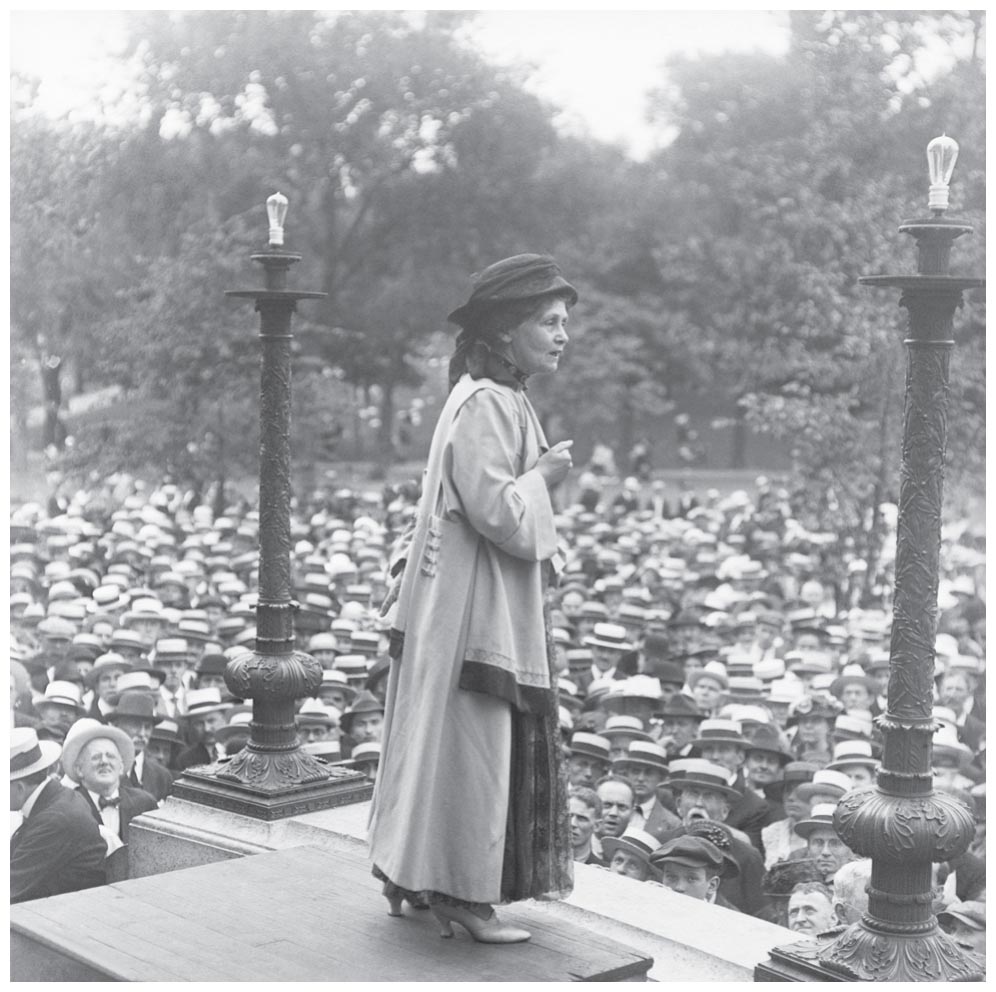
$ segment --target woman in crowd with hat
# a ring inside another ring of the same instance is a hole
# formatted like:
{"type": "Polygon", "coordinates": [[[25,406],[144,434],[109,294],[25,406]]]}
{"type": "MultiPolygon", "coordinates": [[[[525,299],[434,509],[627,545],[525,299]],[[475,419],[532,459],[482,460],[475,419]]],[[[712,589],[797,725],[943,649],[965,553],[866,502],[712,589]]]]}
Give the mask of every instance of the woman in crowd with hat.
{"type": "Polygon", "coordinates": [[[429,901],[447,937],[457,921],[478,941],[507,943],[528,939],[529,932],[499,923],[492,904],[520,899],[563,896],[572,889],[572,849],[560,738],[556,682],[543,603],[558,548],[550,491],[564,480],[571,466],[569,440],[550,446],[524,390],[530,375],[556,372],[567,341],[568,309],[578,297],[551,257],[527,254],[505,259],[480,272],[469,300],[448,318],[460,328],[450,366],[450,393],[434,431],[417,515],[403,570],[392,620],[393,664],[388,682],[382,756],[371,813],[370,834],[374,873],[383,880],[392,915],[401,913],[401,899],[429,901]]]}

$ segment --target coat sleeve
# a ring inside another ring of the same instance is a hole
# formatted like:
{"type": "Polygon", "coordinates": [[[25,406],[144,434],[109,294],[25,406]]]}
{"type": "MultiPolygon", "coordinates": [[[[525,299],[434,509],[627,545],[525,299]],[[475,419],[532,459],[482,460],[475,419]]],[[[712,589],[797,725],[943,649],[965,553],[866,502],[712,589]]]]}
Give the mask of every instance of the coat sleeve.
{"type": "Polygon", "coordinates": [[[541,474],[534,467],[518,475],[518,463],[524,440],[525,424],[519,422],[511,403],[495,390],[482,388],[468,398],[455,419],[450,442],[450,475],[465,515],[471,526],[502,551],[528,561],[542,561],[553,557],[557,550],[557,536],[553,520],[554,514],[546,484],[541,474]]]}
{"type": "Polygon", "coordinates": [[[68,892],[103,884],[105,880],[104,865],[106,846],[95,823],[84,809],[63,807],[42,814],[30,830],[20,829],[25,832],[12,847],[10,870],[12,903],[68,892]]]}

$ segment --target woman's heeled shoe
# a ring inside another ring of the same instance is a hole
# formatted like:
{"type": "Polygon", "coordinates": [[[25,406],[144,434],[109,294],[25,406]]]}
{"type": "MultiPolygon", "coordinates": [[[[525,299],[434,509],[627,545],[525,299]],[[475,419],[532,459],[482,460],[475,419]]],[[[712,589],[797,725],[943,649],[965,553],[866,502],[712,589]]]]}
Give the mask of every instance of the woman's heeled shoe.
{"type": "Polygon", "coordinates": [[[489,918],[485,921],[465,907],[459,907],[447,904],[435,904],[430,907],[441,926],[441,937],[448,938],[455,936],[451,925],[455,922],[463,926],[476,942],[500,944],[522,942],[529,939],[531,935],[527,930],[501,923],[493,909],[489,918]]]}
{"type": "Polygon", "coordinates": [[[397,896],[385,894],[389,904],[388,915],[395,917],[399,917],[403,916],[403,896],[397,895],[397,896]]]}

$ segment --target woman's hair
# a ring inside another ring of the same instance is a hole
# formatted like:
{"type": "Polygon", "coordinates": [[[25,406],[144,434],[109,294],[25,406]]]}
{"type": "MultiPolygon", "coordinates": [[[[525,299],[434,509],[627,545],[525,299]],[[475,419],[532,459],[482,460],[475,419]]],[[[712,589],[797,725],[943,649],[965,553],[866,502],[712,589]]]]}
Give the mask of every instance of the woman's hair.
{"type": "Polygon", "coordinates": [[[565,290],[551,292],[538,297],[482,305],[480,311],[458,334],[454,351],[449,364],[449,385],[451,389],[465,372],[476,379],[485,376],[491,352],[498,349],[500,336],[512,331],[536,315],[554,299],[565,299],[569,305],[573,302],[573,295],[565,290]]]}

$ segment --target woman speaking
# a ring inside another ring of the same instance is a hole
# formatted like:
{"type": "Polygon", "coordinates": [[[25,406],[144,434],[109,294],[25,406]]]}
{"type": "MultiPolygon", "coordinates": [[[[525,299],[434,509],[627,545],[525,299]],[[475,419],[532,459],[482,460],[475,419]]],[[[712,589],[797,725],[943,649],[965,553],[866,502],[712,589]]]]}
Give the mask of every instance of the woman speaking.
{"type": "Polygon", "coordinates": [[[383,880],[391,915],[402,915],[402,901],[431,908],[448,937],[455,921],[481,942],[510,943],[529,939],[528,931],[499,922],[493,904],[529,898],[560,898],[572,890],[572,867],[566,779],[559,743],[558,709],[544,596],[554,572],[557,541],[550,492],[571,469],[570,440],[549,447],[524,389],[530,375],[556,372],[567,342],[568,311],[578,297],[551,257],[525,253],[494,263],[477,276],[469,300],[447,318],[461,328],[450,364],[450,392],[433,434],[417,517],[403,561],[392,632],[392,662],[387,691],[382,758],[370,815],[370,844],[375,876],[383,880]]]}

